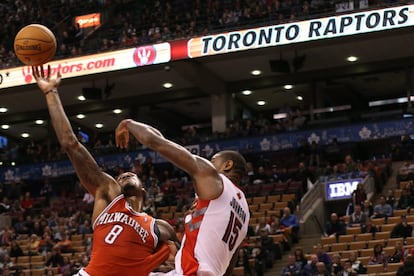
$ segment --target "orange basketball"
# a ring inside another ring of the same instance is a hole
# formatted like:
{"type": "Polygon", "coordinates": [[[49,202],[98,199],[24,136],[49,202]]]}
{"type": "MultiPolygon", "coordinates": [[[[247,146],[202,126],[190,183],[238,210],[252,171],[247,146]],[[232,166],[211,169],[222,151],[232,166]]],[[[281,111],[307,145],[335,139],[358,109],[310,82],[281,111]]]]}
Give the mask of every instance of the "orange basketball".
{"type": "Polygon", "coordinates": [[[21,62],[27,65],[34,66],[41,65],[46,63],[50,61],[54,56],[56,52],[57,45],[55,36],[48,28],[42,25],[38,24],[32,24],[24,27],[19,31],[15,37],[14,44],[14,50],[16,55],[21,62]]]}

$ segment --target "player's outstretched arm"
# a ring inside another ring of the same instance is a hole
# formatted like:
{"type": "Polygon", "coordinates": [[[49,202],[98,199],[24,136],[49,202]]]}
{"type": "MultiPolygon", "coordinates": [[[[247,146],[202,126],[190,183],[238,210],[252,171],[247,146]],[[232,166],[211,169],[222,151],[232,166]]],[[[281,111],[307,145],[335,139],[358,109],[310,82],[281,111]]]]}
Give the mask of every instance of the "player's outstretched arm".
{"type": "Polygon", "coordinates": [[[115,133],[116,145],[121,148],[128,148],[129,138],[130,132],[140,143],[164,156],[168,160],[181,169],[187,172],[193,179],[195,183],[195,189],[197,194],[200,199],[216,199],[221,193],[223,188],[221,179],[216,169],[211,162],[196,155],[191,154],[186,148],[172,141],[165,138],[160,132],[160,131],[151,126],[129,119],[125,119],[118,126],[115,133]]]}
{"type": "Polygon", "coordinates": [[[40,89],[43,93],[46,99],[47,105],[53,126],[59,142],[61,146],[68,155],[82,184],[92,195],[96,196],[96,192],[99,185],[113,181],[110,176],[102,172],[95,160],[83,145],[78,140],[64,111],[58,92],[58,87],[61,81],[61,75],[59,71],[56,79],[51,79],[51,69],[49,64],[46,71],[42,66],[32,67],[32,73],[40,89]]]}

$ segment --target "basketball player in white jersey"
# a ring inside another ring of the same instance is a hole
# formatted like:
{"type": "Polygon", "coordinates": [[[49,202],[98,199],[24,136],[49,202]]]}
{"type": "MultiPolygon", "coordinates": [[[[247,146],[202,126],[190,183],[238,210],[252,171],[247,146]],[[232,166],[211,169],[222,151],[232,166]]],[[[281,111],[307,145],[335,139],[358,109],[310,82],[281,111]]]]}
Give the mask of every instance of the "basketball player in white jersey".
{"type": "Polygon", "coordinates": [[[156,129],[148,125],[127,118],[119,124],[116,130],[116,145],[121,148],[128,148],[130,133],[143,145],[159,153],[172,163],[186,172],[192,177],[196,194],[196,199],[189,215],[185,216],[185,232],[180,249],[175,258],[175,270],[168,272],[167,275],[215,275],[231,275],[237,255],[238,248],[246,235],[250,216],[247,202],[244,194],[237,186],[246,170],[246,162],[242,155],[235,151],[222,151],[214,155],[211,161],[191,153],[184,147],[167,139],[156,129]]]}

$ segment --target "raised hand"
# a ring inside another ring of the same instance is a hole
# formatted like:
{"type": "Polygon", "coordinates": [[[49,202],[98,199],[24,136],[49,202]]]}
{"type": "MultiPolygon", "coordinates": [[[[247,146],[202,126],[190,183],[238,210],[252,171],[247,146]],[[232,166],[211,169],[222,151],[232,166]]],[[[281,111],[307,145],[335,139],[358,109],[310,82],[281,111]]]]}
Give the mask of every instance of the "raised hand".
{"type": "Polygon", "coordinates": [[[128,148],[129,138],[129,131],[127,125],[131,120],[130,119],[126,119],[122,121],[121,121],[115,131],[115,138],[116,146],[120,148],[124,149],[128,148]]]}
{"type": "Polygon", "coordinates": [[[58,87],[61,81],[61,74],[59,71],[57,74],[57,78],[55,79],[50,79],[51,71],[50,65],[48,65],[47,71],[44,70],[43,65],[40,66],[32,66],[32,73],[39,87],[43,92],[45,94],[46,94],[55,89],[58,87]]]}

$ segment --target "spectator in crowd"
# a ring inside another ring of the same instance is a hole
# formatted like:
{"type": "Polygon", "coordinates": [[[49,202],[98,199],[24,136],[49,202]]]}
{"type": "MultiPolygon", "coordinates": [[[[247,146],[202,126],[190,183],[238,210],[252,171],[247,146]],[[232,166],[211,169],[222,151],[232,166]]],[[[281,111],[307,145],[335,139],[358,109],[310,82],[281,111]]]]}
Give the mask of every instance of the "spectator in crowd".
{"type": "Polygon", "coordinates": [[[331,271],[332,267],[332,261],[331,257],[327,254],[323,246],[320,243],[314,246],[315,252],[318,258],[318,262],[323,262],[325,265],[328,271],[331,271]]]}
{"type": "Polygon", "coordinates": [[[10,246],[10,251],[9,253],[10,257],[15,257],[24,256],[23,250],[22,249],[18,243],[17,240],[12,240],[10,246]]]}
{"type": "Polygon", "coordinates": [[[63,257],[59,251],[58,248],[53,248],[52,251],[47,254],[47,258],[45,264],[46,267],[59,267],[59,268],[64,265],[64,261],[63,257]]]}
{"type": "Polygon", "coordinates": [[[397,270],[397,276],[403,276],[414,275],[414,257],[413,255],[409,255],[405,260],[403,265],[397,270]]]}
{"type": "Polygon", "coordinates": [[[289,255],[288,258],[287,264],[283,267],[281,272],[281,276],[297,276],[301,275],[302,270],[301,266],[297,263],[296,264],[295,256],[293,255],[289,255]]]}
{"type": "Polygon", "coordinates": [[[390,205],[393,209],[393,210],[399,207],[397,205],[398,203],[398,202],[394,195],[394,190],[392,189],[388,189],[386,197],[386,203],[390,205]]]}
{"type": "Polygon", "coordinates": [[[371,218],[372,217],[374,213],[374,209],[370,200],[368,198],[367,201],[366,199],[361,207],[362,207],[363,214],[364,213],[367,218],[371,218]]]}
{"type": "Polygon", "coordinates": [[[401,214],[401,219],[399,223],[395,225],[391,233],[391,238],[403,238],[410,237],[412,236],[413,228],[410,224],[408,224],[406,215],[404,213],[402,216],[401,214]]]}
{"type": "Polygon", "coordinates": [[[317,262],[316,266],[317,268],[317,274],[315,275],[326,276],[330,276],[331,274],[328,268],[327,268],[325,263],[323,262],[317,262]]]}
{"type": "Polygon", "coordinates": [[[373,223],[372,218],[368,217],[366,221],[366,224],[362,225],[361,226],[361,232],[364,233],[372,233],[374,236],[377,231],[378,233],[378,227],[373,223]]]}
{"type": "Polygon", "coordinates": [[[384,266],[385,267],[388,262],[388,257],[383,250],[383,245],[378,243],[377,245],[376,243],[373,249],[373,255],[370,260],[369,259],[368,265],[375,264],[383,264],[384,266]]]}
{"type": "Polygon", "coordinates": [[[366,224],[366,220],[367,218],[365,214],[365,213],[362,212],[361,205],[357,204],[354,208],[354,211],[350,217],[349,222],[349,226],[352,227],[361,227],[361,226],[366,224]]]}
{"type": "Polygon", "coordinates": [[[40,239],[39,238],[36,234],[32,234],[29,239],[28,244],[28,249],[29,255],[37,255],[39,250],[40,243],[40,239]]]}
{"type": "Polygon", "coordinates": [[[365,200],[367,200],[367,195],[365,191],[364,187],[362,183],[358,183],[356,188],[352,194],[353,200],[353,204],[354,206],[358,204],[359,205],[363,205],[365,200]]]}
{"type": "Polygon", "coordinates": [[[374,206],[374,211],[373,218],[381,218],[385,217],[386,218],[392,216],[393,212],[392,206],[386,203],[386,200],[384,195],[381,195],[379,200],[378,204],[374,206]]]}
{"type": "Polygon", "coordinates": [[[352,261],[348,259],[344,261],[344,264],[343,269],[336,274],[334,275],[339,276],[356,276],[360,274],[358,273],[353,269],[352,265],[352,261]]]}
{"type": "Polygon", "coordinates": [[[337,213],[332,213],[330,216],[330,220],[326,223],[325,230],[325,236],[335,236],[337,239],[339,235],[343,235],[346,234],[346,225],[343,221],[339,219],[337,213]]]}
{"type": "Polygon", "coordinates": [[[252,275],[252,273],[249,261],[249,253],[247,249],[248,248],[242,247],[239,250],[237,259],[235,267],[243,267],[245,275],[252,275]]]}
{"type": "Polygon", "coordinates": [[[314,275],[318,275],[318,270],[316,265],[318,262],[318,257],[316,254],[312,254],[310,257],[310,259],[308,262],[304,267],[304,271],[305,275],[310,275],[308,276],[314,275]]]}
{"type": "Polygon", "coordinates": [[[281,255],[281,251],[277,244],[276,245],[273,239],[273,238],[269,236],[268,231],[267,229],[261,229],[260,232],[260,240],[261,248],[260,250],[263,255],[265,263],[265,266],[268,270],[268,268],[272,268],[276,259],[280,259],[281,255]]]}
{"type": "Polygon", "coordinates": [[[289,228],[291,231],[291,236],[292,242],[297,243],[299,238],[298,236],[299,230],[299,222],[296,216],[297,215],[291,214],[290,207],[285,207],[283,210],[283,215],[280,221],[281,228],[289,228]]]}
{"type": "Polygon", "coordinates": [[[72,242],[69,238],[66,232],[64,232],[63,231],[61,240],[56,243],[54,247],[55,248],[61,253],[71,253],[73,252],[72,247],[72,242]]]}
{"type": "Polygon", "coordinates": [[[366,273],[366,269],[363,263],[359,260],[358,259],[357,252],[353,251],[351,251],[349,255],[349,260],[351,264],[352,270],[357,273],[360,274],[364,274],[366,273]]]}
{"type": "Polygon", "coordinates": [[[332,274],[337,275],[339,272],[344,270],[344,267],[342,266],[341,257],[339,254],[334,254],[332,257],[332,261],[331,270],[332,274]]]}
{"type": "Polygon", "coordinates": [[[403,263],[404,261],[405,254],[402,242],[396,242],[395,246],[394,247],[394,251],[388,258],[388,263],[403,263]]]}
{"type": "Polygon", "coordinates": [[[401,210],[403,209],[407,209],[413,207],[414,207],[414,199],[411,192],[408,188],[403,188],[401,194],[400,198],[397,201],[396,206],[397,204],[397,209],[401,210]]]}
{"type": "Polygon", "coordinates": [[[302,271],[305,265],[306,265],[308,260],[307,259],[305,256],[303,249],[304,248],[298,247],[296,247],[294,251],[295,261],[295,263],[300,267],[302,271]]]}

